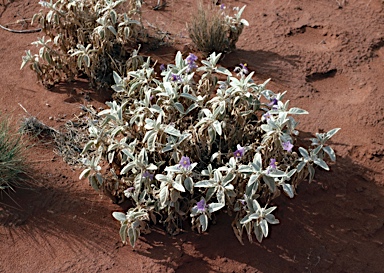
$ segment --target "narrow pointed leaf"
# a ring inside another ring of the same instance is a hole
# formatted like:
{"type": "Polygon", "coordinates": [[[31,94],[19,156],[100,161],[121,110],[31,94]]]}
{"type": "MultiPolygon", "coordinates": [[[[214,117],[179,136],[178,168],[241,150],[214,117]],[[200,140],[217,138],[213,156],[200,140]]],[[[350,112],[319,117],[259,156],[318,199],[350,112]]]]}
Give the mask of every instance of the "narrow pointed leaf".
{"type": "Polygon", "coordinates": [[[266,237],[268,236],[269,229],[268,228],[268,224],[266,220],[264,218],[260,223],[260,227],[265,238],[266,237]]]}

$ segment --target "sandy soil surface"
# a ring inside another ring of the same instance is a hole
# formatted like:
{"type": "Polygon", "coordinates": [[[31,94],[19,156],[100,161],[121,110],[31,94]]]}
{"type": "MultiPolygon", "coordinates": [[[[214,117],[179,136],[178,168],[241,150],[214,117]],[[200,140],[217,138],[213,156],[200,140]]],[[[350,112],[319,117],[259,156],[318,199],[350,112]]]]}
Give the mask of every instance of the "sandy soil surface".
{"type": "MultiPolygon", "coordinates": [[[[271,77],[270,89],[277,91],[287,90],[291,105],[304,108],[311,114],[300,117],[300,130],[304,135],[337,127],[342,128],[331,142],[339,157],[330,172],[317,171],[315,183],[301,183],[296,197],[292,200],[282,197],[275,201],[279,208],[275,214],[282,224],[273,227],[270,235],[262,244],[254,243],[241,246],[233,234],[228,216],[221,215],[207,233],[200,235],[190,231],[174,237],[169,236],[159,226],[150,234],[143,236],[134,250],[129,246],[123,246],[118,235],[119,223],[112,219],[111,212],[122,209],[105,196],[94,191],[87,182],[78,180],[80,170],[67,165],[54,153],[51,145],[37,143],[29,151],[29,159],[37,177],[32,188],[19,190],[10,197],[3,196],[0,206],[0,272],[293,272],[384,272],[384,179],[383,175],[384,137],[384,3],[380,0],[264,1],[260,0],[224,1],[227,7],[247,5],[244,16],[250,23],[240,38],[237,50],[225,56],[220,65],[232,69],[240,63],[247,63],[250,70],[255,71],[255,81],[260,82],[271,77]]],[[[34,73],[27,69],[19,70],[24,49],[33,49],[30,43],[43,34],[39,33],[16,34],[0,29],[0,110],[18,119],[26,115],[19,103],[33,115],[48,125],[57,128],[80,111],[80,103],[102,106],[108,98],[89,88],[86,83],[62,84],[48,91],[37,81],[34,73]]],[[[185,24],[196,7],[195,1],[169,0],[166,9],[155,11],[151,9],[154,1],[147,1],[143,6],[144,21],[169,33],[172,43],[156,49],[144,45],[143,54],[151,56],[162,64],[171,62],[177,49],[186,54],[192,49],[185,24]]],[[[18,20],[29,18],[40,9],[37,0],[4,0],[0,5],[0,24],[21,30],[22,24],[10,25],[18,20]]]]}

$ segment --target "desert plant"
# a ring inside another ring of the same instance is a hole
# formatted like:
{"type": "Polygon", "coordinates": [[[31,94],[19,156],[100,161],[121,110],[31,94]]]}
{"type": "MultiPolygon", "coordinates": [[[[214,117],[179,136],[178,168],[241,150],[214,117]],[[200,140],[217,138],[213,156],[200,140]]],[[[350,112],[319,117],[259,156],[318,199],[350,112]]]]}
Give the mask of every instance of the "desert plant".
{"type": "Polygon", "coordinates": [[[79,178],[88,178],[91,185],[96,189],[106,189],[118,198],[131,200],[132,206],[127,213],[114,212],[113,217],[121,222],[120,234],[123,241],[129,241],[133,247],[141,232],[148,230],[150,222],[163,224],[169,233],[176,234],[181,231],[184,220],[191,219],[192,227],[200,232],[206,231],[212,216],[220,211],[234,214],[233,230],[241,243],[244,231],[251,242],[255,236],[260,243],[269,233],[269,224],[280,223],[272,213],[276,206],[269,207],[270,202],[282,193],[293,199],[299,183],[307,178],[312,181],[316,165],[328,171],[328,166],[324,160],[328,157],[335,161],[335,152],[325,143],[340,129],[334,129],[324,134],[318,134],[308,148],[294,146],[299,133],[293,115],[309,114],[304,110],[294,107],[289,109],[289,101],[283,102],[285,93],[275,93],[265,88],[268,81],[258,85],[252,80],[253,72],[249,73],[247,66],[242,64],[235,69],[236,74],[216,65],[221,55],[213,53],[198,66],[196,56],[192,53],[184,59],[178,51],[174,63],[161,67],[161,76],[157,76],[149,58],[138,71],[132,71],[125,77],[114,72],[114,101],[107,103],[108,108],[98,113],[99,121],[90,123],[89,134],[91,139],[83,150],[85,168],[79,178]]]}
{"type": "Polygon", "coordinates": [[[39,54],[32,54],[29,49],[23,57],[21,68],[29,64],[30,68],[36,72],[38,79],[48,87],[62,80],[72,80],[77,76],[86,75],[95,87],[110,87],[113,81],[111,72],[114,70],[124,74],[129,66],[127,59],[131,56],[132,48],[135,47],[142,30],[141,17],[141,0],[132,0],[124,7],[128,12],[121,13],[121,5],[127,0],[103,0],[99,1],[89,0],[59,0],[51,2],[39,1],[44,9],[34,15],[32,23],[38,22],[45,36],[32,43],[39,48],[39,54]]]}
{"type": "Polygon", "coordinates": [[[9,117],[4,115],[0,113],[0,191],[8,190],[12,190],[27,178],[27,175],[30,174],[30,169],[27,162],[25,154],[26,146],[22,141],[21,136],[17,131],[12,128],[9,117]]]}
{"type": "Polygon", "coordinates": [[[218,8],[214,5],[204,6],[200,1],[196,12],[192,17],[190,25],[188,26],[189,36],[199,51],[200,51],[206,56],[213,52],[221,52],[228,53],[236,48],[236,44],[242,32],[244,26],[248,26],[248,22],[244,19],[241,18],[243,12],[246,6],[240,9],[235,7],[234,12],[235,10],[234,18],[226,14],[226,10],[223,4],[218,8]]]}

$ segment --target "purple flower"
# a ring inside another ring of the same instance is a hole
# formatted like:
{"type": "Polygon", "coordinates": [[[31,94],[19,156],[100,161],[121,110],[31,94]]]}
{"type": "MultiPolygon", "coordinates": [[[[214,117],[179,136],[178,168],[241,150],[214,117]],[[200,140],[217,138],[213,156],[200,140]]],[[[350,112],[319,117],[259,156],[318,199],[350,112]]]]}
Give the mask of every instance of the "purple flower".
{"type": "Polygon", "coordinates": [[[207,207],[206,202],[204,198],[203,198],[198,202],[197,202],[196,206],[198,210],[198,212],[205,212],[207,207]]]}
{"type": "Polygon", "coordinates": [[[249,70],[248,72],[247,64],[244,64],[240,63],[240,65],[242,69],[244,74],[248,74],[249,70]]]}
{"type": "Polygon", "coordinates": [[[166,69],[165,65],[163,64],[160,65],[160,70],[163,71],[166,69]]]}
{"type": "Polygon", "coordinates": [[[227,7],[223,4],[221,4],[220,7],[221,10],[223,10],[227,7]]]}
{"type": "Polygon", "coordinates": [[[267,121],[271,118],[271,114],[268,112],[266,112],[266,113],[262,115],[262,120],[266,120],[267,121]]]}
{"type": "Polygon", "coordinates": [[[173,81],[181,81],[181,76],[180,75],[174,74],[172,72],[171,79],[173,81]]]}
{"type": "Polygon", "coordinates": [[[184,167],[182,168],[187,169],[191,166],[190,159],[190,158],[186,156],[183,156],[180,161],[179,163],[179,167],[184,167]]]}
{"type": "Polygon", "coordinates": [[[270,98],[270,104],[269,102],[268,106],[277,106],[278,104],[278,100],[276,98],[272,98],[271,100],[270,98]]]}
{"type": "Polygon", "coordinates": [[[239,143],[237,146],[237,149],[234,153],[234,157],[237,158],[241,158],[244,154],[245,150],[243,146],[242,148],[239,143]]]}
{"type": "Polygon", "coordinates": [[[292,151],[293,145],[288,141],[282,143],[283,150],[290,152],[292,151]]]}
{"type": "Polygon", "coordinates": [[[195,62],[197,61],[198,57],[195,55],[191,53],[189,53],[189,55],[186,59],[188,66],[188,72],[189,72],[197,68],[197,66],[195,62]]]}
{"type": "Polygon", "coordinates": [[[189,53],[189,55],[186,59],[188,64],[195,63],[197,61],[198,57],[192,53],[189,53]]]}
{"type": "Polygon", "coordinates": [[[249,72],[247,66],[247,64],[244,64],[240,63],[239,65],[241,66],[237,66],[234,70],[234,72],[238,73],[237,74],[237,76],[243,76],[248,74],[249,72]]]}
{"type": "Polygon", "coordinates": [[[133,196],[134,194],[135,186],[134,188],[133,186],[128,188],[124,191],[124,195],[129,198],[133,196]]]}
{"type": "Polygon", "coordinates": [[[188,72],[192,71],[197,68],[197,65],[195,63],[192,63],[188,64],[188,70],[187,68],[188,72]]]}
{"type": "Polygon", "coordinates": [[[153,180],[154,174],[151,173],[147,171],[145,171],[143,175],[144,178],[150,178],[148,179],[153,180]]]}
{"type": "Polygon", "coordinates": [[[277,164],[279,163],[277,163],[275,158],[274,158],[270,159],[269,168],[270,166],[270,168],[268,172],[268,174],[270,170],[275,170],[277,168],[277,164]]]}

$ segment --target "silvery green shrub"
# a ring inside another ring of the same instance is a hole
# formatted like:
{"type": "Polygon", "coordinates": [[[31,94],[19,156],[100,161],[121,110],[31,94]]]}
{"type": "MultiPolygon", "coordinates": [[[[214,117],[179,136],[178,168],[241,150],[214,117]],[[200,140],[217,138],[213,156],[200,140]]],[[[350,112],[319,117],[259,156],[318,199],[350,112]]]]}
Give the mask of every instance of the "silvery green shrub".
{"type": "Polygon", "coordinates": [[[91,84],[97,87],[109,87],[113,82],[111,75],[114,70],[124,74],[127,69],[138,69],[131,62],[127,62],[132,52],[131,47],[135,47],[142,28],[140,13],[141,0],[132,0],[124,7],[127,12],[121,13],[121,6],[127,0],[69,0],[43,1],[38,2],[44,9],[34,15],[32,23],[37,22],[41,27],[44,35],[32,44],[39,48],[38,54],[32,54],[30,50],[27,50],[22,63],[21,68],[29,64],[30,68],[35,71],[39,80],[49,87],[62,80],[72,80],[77,76],[86,75],[89,79],[91,84]]]}
{"type": "Polygon", "coordinates": [[[123,242],[129,241],[134,246],[141,232],[148,231],[151,223],[161,223],[170,234],[178,234],[182,229],[186,219],[191,220],[192,228],[202,233],[207,230],[213,215],[223,211],[233,216],[233,230],[241,243],[245,234],[251,242],[255,237],[260,243],[269,233],[270,225],[279,224],[273,213],[277,206],[270,206],[271,201],[282,193],[289,198],[295,197],[297,185],[305,179],[313,180],[316,166],[328,171],[327,158],[335,162],[335,152],[326,143],[339,129],[316,135],[309,147],[299,147],[295,144],[299,134],[295,117],[309,112],[296,107],[289,108],[289,101],[284,100],[285,93],[275,93],[267,88],[268,81],[257,85],[252,79],[254,72],[249,72],[246,65],[240,64],[233,73],[217,64],[221,54],[212,54],[198,65],[196,55],[190,54],[184,59],[179,51],[173,64],[161,65],[161,74],[157,74],[149,59],[137,70],[129,72],[125,76],[113,73],[115,83],[112,87],[115,92],[114,100],[107,103],[108,108],[98,113],[99,120],[90,124],[89,133],[92,140],[83,149],[85,167],[79,178],[88,178],[91,185],[96,189],[107,189],[121,199],[128,199],[133,203],[126,213],[114,211],[113,215],[121,224],[120,235],[123,242]]]}

